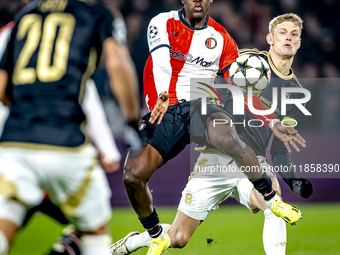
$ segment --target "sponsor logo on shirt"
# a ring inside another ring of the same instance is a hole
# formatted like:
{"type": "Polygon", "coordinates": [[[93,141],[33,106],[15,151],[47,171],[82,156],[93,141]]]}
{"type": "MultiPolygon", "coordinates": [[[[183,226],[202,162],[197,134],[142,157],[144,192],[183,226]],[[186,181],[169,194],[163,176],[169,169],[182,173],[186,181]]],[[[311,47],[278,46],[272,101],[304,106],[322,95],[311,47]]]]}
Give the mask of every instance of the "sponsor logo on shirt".
{"type": "Polygon", "coordinates": [[[172,47],[170,47],[170,56],[177,59],[182,60],[184,59],[187,63],[191,63],[199,65],[203,67],[207,67],[211,66],[213,62],[211,60],[210,62],[206,61],[205,61],[204,57],[197,56],[199,57],[194,58],[192,54],[188,53],[187,54],[183,54],[179,51],[174,51],[173,52],[172,47]]]}

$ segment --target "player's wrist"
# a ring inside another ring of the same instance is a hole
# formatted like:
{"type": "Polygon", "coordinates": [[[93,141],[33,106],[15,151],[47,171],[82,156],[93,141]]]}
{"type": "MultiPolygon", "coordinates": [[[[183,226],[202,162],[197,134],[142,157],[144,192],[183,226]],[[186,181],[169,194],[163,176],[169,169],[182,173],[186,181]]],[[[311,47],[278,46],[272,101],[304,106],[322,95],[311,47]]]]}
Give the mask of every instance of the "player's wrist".
{"type": "Polygon", "coordinates": [[[280,122],[280,120],[278,119],[273,119],[275,120],[271,120],[269,124],[270,129],[273,130],[274,127],[276,123],[280,122]]]}
{"type": "Polygon", "coordinates": [[[292,185],[293,180],[299,179],[298,178],[295,173],[294,170],[294,165],[293,163],[289,163],[287,164],[286,165],[286,170],[288,167],[288,171],[286,171],[284,175],[285,175],[284,181],[290,186],[292,185]]]}
{"type": "Polygon", "coordinates": [[[168,95],[168,92],[166,91],[162,91],[164,92],[160,92],[158,96],[158,98],[161,98],[165,92],[166,95],[168,95]]]}

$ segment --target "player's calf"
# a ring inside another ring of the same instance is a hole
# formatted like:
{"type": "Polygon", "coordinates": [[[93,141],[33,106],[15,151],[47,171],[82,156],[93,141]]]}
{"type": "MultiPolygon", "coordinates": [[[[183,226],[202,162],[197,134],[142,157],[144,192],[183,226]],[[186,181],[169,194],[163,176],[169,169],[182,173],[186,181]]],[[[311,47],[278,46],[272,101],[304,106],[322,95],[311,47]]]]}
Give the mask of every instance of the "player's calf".
{"type": "Polygon", "coordinates": [[[173,230],[169,231],[168,232],[171,242],[171,248],[184,248],[187,244],[188,243],[191,236],[184,232],[180,230],[171,231],[173,230]]]}

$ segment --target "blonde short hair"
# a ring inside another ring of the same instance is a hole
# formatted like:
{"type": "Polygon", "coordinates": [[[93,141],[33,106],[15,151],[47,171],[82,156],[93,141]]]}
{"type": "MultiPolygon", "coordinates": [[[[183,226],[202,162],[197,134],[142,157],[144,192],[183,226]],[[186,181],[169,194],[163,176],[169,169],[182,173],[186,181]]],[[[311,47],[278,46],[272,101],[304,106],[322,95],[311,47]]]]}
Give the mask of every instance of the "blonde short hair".
{"type": "Polygon", "coordinates": [[[293,22],[295,25],[299,27],[299,32],[300,36],[303,28],[303,21],[299,15],[292,13],[286,13],[288,14],[283,14],[276,17],[271,20],[269,24],[269,33],[272,34],[274,33],[274,29],[275,29],[277,25],[287,21],[289,22],[293,22]]]}

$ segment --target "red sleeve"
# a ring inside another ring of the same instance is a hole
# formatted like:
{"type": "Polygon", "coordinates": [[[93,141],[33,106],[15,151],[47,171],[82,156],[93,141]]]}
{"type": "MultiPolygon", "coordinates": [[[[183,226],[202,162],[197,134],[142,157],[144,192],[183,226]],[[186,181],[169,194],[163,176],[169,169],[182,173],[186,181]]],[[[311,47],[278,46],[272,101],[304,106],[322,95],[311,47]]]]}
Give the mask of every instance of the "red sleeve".
{"type": "Polygon", "coordinates": [[[223,45],[219,66],[219,70],[223,75],[226,81],[229,83],[229,70],[230,66],[234,61],[235,59],[239,57],[238,49],[237,45],[233,39],[228,33],[223,26],[218,23],[213,19],[210,16],[208,25],[211,26],[222,35],[223,39],[223,45]]]}
{"type": "MultiPolygon", "coordinates": [[[[269,129],[270,129],[269,124],[270,124],[270,120],[274,120],[277,119],[273,114],[263,115],[257,115],[251,112],[249,108],[248,101],[248,96],[246,95],[244,95],[244,100],[245,104],[244,105],[246,110],[252,114],[252,115],[258,119],[263,121],[264,125],[269,129]]],[[[254,95],[253,97],[252,95],[253,103],[253,107],[258,110],[268,110],[258,96],[259,95],[254,95]]]]}
{"type": "Polygon", "coordinates": [[[153,75],[153,71],[152,56],[150,55],[145,65],[143,77],[143,85],[144,89],[145,101],[149,110],[152,110],[154,107],[158,98],[158,96],[155,84],[153,75]]]}
{"type": "Polygon", "coordinates": [[[223,34],[224,39],[224,43],[221,57],[220,62],[220,71],[227,82],[228,82],[229,78],[229,70],[230,66],[234,61],[235,59],[239,57],[238,48],[235,42],[227,32],[225,32],[224,36],[223,34]]]}

